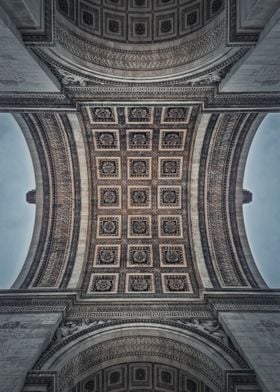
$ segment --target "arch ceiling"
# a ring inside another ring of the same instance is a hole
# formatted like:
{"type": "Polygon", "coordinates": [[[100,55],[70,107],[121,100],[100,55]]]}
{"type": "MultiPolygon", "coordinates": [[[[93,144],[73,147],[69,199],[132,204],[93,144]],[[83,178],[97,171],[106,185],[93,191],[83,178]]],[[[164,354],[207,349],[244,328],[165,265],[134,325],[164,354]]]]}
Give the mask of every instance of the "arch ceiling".
{"type": "Polygon", "coordinates": [[[196,31],[208,24],[224,10],[224,1],[220,0],[210,1],[194,2],[191,0],[134,0],[130,1],[118,0],[104,0],[89,2],[85,1],[81,1],[76,5],[74,0],[58,0],[57,5],[58,11],[67,19],[81,30],[85,31],[94,36],[102,38],[108,42],[112,41],[116,41],[125,43],[152,44],[156,42],[162,42],[179,39],[196,31]]]}
{"type": "MultiPolygon", "coordinates": [[[[158,364],[172,367],[168,373],[200,381],[204,391],[209,387],[214,391],[235,390],[235,383],[257,385],[254,374],[233,347],[217,320],[217,312],[225,310],[279,309],[279,298],[265,292],[266,286],[255,265],[246,237],[242,213],[244,168],[252,137],[267,110],[279,110],[279,92],[273,83],[273,92],[262,91],[237,93],[225,87],[248,60],[260,40],[269,38],[258,35],[264,26],[253,30],[240,25],[241,2],[234,0],[155,1],[89,0],[47,0],[41,3],[45,10],[42,31],[25,32],[12,20],[23,35],[20,44],[28,55],[35,58],[38,66],[55,88],[43,88],[25,93],[23,76],[18,90],[6,89],[0,80],[0,110],[12,110],[32,145],[37,187],[37,224],[30,253],[14,287],[19,296],[11,306],[9,297],[3,305],[5,309],[29,309],[63,313],[63,321],[48,348],[40,357],[27,378],[30,385],[58,385],[61,392],[70,388],[85,388],[91,377],[104,377],[118,362],[120,374],[131,371],[127,363],[146,363],[152,376],[158,364]],[[130,328],[116,332],[116,340],[112,343],[111,325],[129,323],[139,323],[136,337],[130,328]],[[141,329],[151,318],[159,324],[148,329],[146,335],[141,329]],[[107,363],[102,372],[95,361],[100,352],[100,363],[107,363]],[[175,362],[167,365],[166,347],[175,362]],[[92,332],[99,336],[92,351],[92,332]],[[184,367],[190,353],[194,356],[190,366],[184,367]],[[178,327],[188,331],[183,339],[178,327]],[[150,347],[154,350],[146,358],[145,353],[150,347]],[[117,344],[120,337],[125,340],[123,345],[117,344]],[[204,320],[215,323],[204,326],[204,320]],[[132,358],[136,346],[138,354],[132,358]]],[[[260,72],[255,75],[256,83],[261,84],[260,72]]]]}
{"type": "Polygon", "coordinates": [[[211,73],[213,81],[220,80],[225,68],[229,67],[245,52],[239,48],[231,48],[226,46],[226,19],[225,2],[221,0],[178,1],[173,0],[165,1],[156,1],[146,0],[142,2],[132,1],[90,1],[57,0],[56,47],[36,50],[37,55],[41,57],[62,80],[65,85],[73,82],[73,73],[76,81],[84,85],[91,81],[98,81],[105,80],[110,81],[159,82],[176,78],[188,77],[189,79],[200,78],[206,72],[211,73]]]}
{"type": "MultiPolygon", "coordinates": [[[[231,349],[227,342],[216,336],[210,336],[205,332],[191,327],[188,322],[179,324],[175,322],[167,324],[139,323],[123,324],[113,323],[109,321],[102,324],[89,323],[86,328],[79,326],[74,333],[64,336],[67,326],[62,326],[63,335],[57,336],[52,345],[44,354],[34,367],[34,374],[42,372],[57,372],[59,380],[59,391],[76,391],[80,389],[84,392],[98,392],[100,384],[105,391],[125,391],[129,389],[142,389],[156,391],[183,391],[186,386],[193,388],[193,392],[212,392],[225,391],[227,373],[238,370],[246,374],[248,367],[239,354],[231,349]],[[141,373],[142,379],[136,376],[141,373]]],[[[69,330],[73,329],[73,322],[68,322],[69,330]]]]}
{"type": "Polygon", "coordinates": [[[44,288],[61,287],[81,290],[83,296],[97,300],[115,298],[130,300],[144,298],[182,300],[186,298],[199,298],[201,288],[244,287],[266,287],[257,271],[247,243],[243,238],[244,228],[242,209],[243,197],[242,182],[245,158],[250,144],[245,141],[257,128],[261,118],[254,114],[203,114],[197,105],[189,106],[105,106],[83,105],[79,114],[25,114],[20,117],[31,132],[41,159],[43,209],[42,222],[36,250],[29,269],[25,269],[17,283],[22,288],[40,287],[44,288]]]}

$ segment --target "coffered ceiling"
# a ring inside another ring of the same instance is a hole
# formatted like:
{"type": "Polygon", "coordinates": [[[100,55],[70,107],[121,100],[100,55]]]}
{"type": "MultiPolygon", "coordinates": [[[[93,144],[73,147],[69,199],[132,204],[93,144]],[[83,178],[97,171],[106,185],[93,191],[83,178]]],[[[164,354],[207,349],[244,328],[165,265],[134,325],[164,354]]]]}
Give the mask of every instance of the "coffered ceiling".
{"type": "Polygon", "coordinates": [[[131,1],[121,0],[57,0],[57,7],[60,13],[80,29],[92,35],[112,41],[116,41],[126,43],[154,43],[177,39],[192,33],[206,25],[222,11],[224,7],[224,0],[218,0],[133,0],[131,1]]]}
{"type": "Polygon", "coordinates": [[[87,272],[83,286],[84,293],[91,296],[110,296],[145,297],[194,296],[197,292],[197,285],[193,268],[189,242],[188,189],[190,152],[194,127],[198,111],[198,107],[166,107],[160,108],[143,106],[133,107],[94,107],[86,106],[82,111],[86,132],[91,185],[91,229],[87,272]]]}

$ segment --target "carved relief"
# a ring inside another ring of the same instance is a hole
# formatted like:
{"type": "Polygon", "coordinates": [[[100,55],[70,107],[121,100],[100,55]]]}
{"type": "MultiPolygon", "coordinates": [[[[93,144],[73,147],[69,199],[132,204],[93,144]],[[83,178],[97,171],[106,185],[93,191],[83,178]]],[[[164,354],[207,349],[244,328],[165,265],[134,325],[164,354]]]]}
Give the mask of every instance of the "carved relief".
{"type": "Polygon", "coordinates": [[[163,245],[159,245],[160,263],[162,267],[183,267],[187,265],[185,252],[184,245],[172,244],[165,244],[163,245]]]}
{"type": "Polygon", "coordinates": [[[184,106],[182,107],[164,107],[162,113],[162,117],[161,121],[163,124],[166,123],[188,123],[190,118],[191,108],[192,110],[191,106],[190,108],[184,106]]]}
{"type": "Polygon", "coordinates": [[[99,274],[95,273],[97,274],[92,275],[90,284],[89,289],[89,293],[100,294],[112,294],[117,292],[118,290],[118,274],[114,273],[115,274],[109,274],[105,273],[103,274],[99,274]]]}
{"type": "Polygon", "coordinates": [[[99,179],[119,179],[121,178],[120,159],[119,157],[115,158],[105,157],[97,157],[96,160],[97,171],[97,175],[99,179]]]}
{"type": "Polygon", "coordinates": [[[132,158],[128,157],[128,179],[151,179],[151,158],[134,157],[132,158]]]}
{"type": "Polygon", "coordinates": [[[121,186],[99,186],[97,187],[98,191],[98,208],[104,209],[117,209],[121,208],[122,203],[121,194],[121,186]]]}
{"type": "Polygon", "coordinates": [[[174,129],[170,130],[160,130],[160,142],[159,150],[164,151],[183,151],[185,146],[186,132],[185,130],[179,130],[174,129]]]}
{"type": "Polygon", "coordinates": [[[128,245],[128,254],[127,259],[128,267],[151,267],[153,263],[153,254],[152,245],[128,245]]]}
{"type": "Polygon", "coordinates": [[[97,238],[120,238],[121,236],[121,216],[98,216],[97,227],[97,238]]]}
{"type": "Polygon", "coordinates": [[[95,267],[106,268],[115,267],[119,267],[120,265],[120,245],[96,245],[94,261],[93,263],[95,267]]]}
{"type": "Polygon", "coordinates": [[[175,216],[159,216],[158,219],[158,232],[159,238],[183,238],[183,236],[182,217],[178,215],[173,215],[175,216]]]}
{"type": "Polygon", "coordinates": [[[90,107],[88,108],[88,112],[90,119],[91,124],[98,123],[107,123],[105,124],[112,123],[117,123],[117,117],[115,108],[102,106],[103,107],[90,107]]]}
{"type": "Polygon", "coordinates": [[[182,165],[183,161],[182,157],[174,158],[167,158],[159,157],[159,164],[158,173],[159,179],[181,179],[182,177],[182,165]]]}
{"type": "Polygon", "coordinates": [[[151,191],[151,187],[143,185],[144,186],[128,186],[128,208],[146,208],[150,209],[151,207],[152,195],[151,191]]]}
{"type": "Polygon", "coordinates": [[[152,223],[151,216],[145,215],[141,216],[128,216],[128,238],[152,238],[152,223]]]}
{"type": "Polygon", "coordinates": [[[154,292],[154,288],[153,275],[151,274],[145,274],[137,273],[131,274],[133,273],[128,273],[127,275],[126,288],[126,292],[131,293],[150,293],[154,292]]]}
{"type": "Polygon", "coordinates": [[[158,189],[158,208],[165,209],[180,209],[181,207],[181,186],[159,186],[158,189]]]}
{"type": "Polygon", "coordinates": [[[127,133],[127,150],[130,151],[141,151],[139,150],[147,151],[151,151],[152,147],[152,130],[128,130],[127,133]]]}
{"type": "Polygon", "coordinates": [[[163,273],[162,275],[162,279],[163,291],[166,292],[170,293],[185,292],[192,292],[191,284],[190,281],[189,274],[171,273],[163,273]]]}
{"type": "Polygon", "coordinates": [[[105,151],[103,150],[110,151],[116,151],[120,149],[119,133],[115,130],[109,130],[103,131],[95,130],[93,131],[94,137],[95,147],[96,151],[105,151]]]}
{"type": "Polygon", "coordinates": [[[217,320],[203,320],[193,319],[191,320],[182,320],[176,321],[180,324],[186,325],[191,327],[210,335],[221,342],[226,346],[229,346],[229,339],[227,335],[222,327],[217,320]]]}

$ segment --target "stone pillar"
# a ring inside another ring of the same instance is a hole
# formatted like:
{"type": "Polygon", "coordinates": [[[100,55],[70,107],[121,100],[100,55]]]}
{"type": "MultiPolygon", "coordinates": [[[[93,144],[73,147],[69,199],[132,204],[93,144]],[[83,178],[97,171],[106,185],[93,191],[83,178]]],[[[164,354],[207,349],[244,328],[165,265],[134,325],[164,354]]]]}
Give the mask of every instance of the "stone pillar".
{"type": "Polygon", "coordinates": [[[280,38],[280,7],[274,13],[271,19],[269,20],[260,36],[258,43],[236,64],[234,66],[230,72],[221,83],[220,88],[220,92],[224,93],[239,92],[280,92],[280,82],[279,78],[280,70],[280,58],[279,54],[280,38]]]}
{"type": "Polygon", "coordinates": [[[2,6],[9,15],[11,19],[15,24],[19,28],[27,28],[31,29],[38,28],[42,28],[43,22],[43,0],[0,0],[0,6],[2,6]]]}
{"type": "Polygon", "coordinates": [[[0,392],[19,392],[22,390],[27,372],[31,370],[39,356],[46,348],[49,344],[61,320],[61,313],[45,313],[19,314],[0,314],[0,392]]]}
{"type": "Polygon", "coordinates": [[[262,30],[274,13],[279,7],[279,0],[243,0],[238,0],[239,17],[237,23],[238,21],[238,32],[258,31],[262,30]]]}
{"type": "MultiPolygon", "coordinates": [[[[20,92],[29,93],[36,93],[43,92],[50,93],[60,92],[60,84],[47,68],[34,54],[29,48],[25,47],[24,42],[22,41],[20,32],[5,9],[1,7],[1,1],[0,4],[0,35],[1,39],[0,46],[0,93],[6,93],[11,92],[16,93],[20,92]]],[[[16,14],[16,9],[14,11],[16,14]]]]}
{"type": "Polygon", "coordinates": [[[253,368],[257,376],[258,381],[264,392],[279,392],[280,388],[280,313],[272,313],[267,312],[263,313],[241,312],[221,312],[219,315],[219,320],[230,337],[233,343],[247,361],[249,366],[253,368]]]}

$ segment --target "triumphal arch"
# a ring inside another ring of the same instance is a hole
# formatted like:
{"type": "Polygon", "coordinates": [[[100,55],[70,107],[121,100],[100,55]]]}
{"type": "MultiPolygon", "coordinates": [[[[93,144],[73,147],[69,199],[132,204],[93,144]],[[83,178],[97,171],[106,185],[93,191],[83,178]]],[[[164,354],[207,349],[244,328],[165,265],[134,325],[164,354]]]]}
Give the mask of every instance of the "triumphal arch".
{"type": "Polygon", "coordinates": [[[242,208],[253,196],[242,187],[246,160],[254,134],[266,113],[280,110],[280,5],[278,0],[0,0],[0,110],[13,113],[24,134],[32,157],[36,179],[36,188],[27,194],[27,202],[36,203],[36,220],[30,249],[22,270],[12,288],[0,291],[0,392],[275,392],[280,391],[280,292],[268,288],[258,271],[250,251],[245,231],[242,208]]]}

